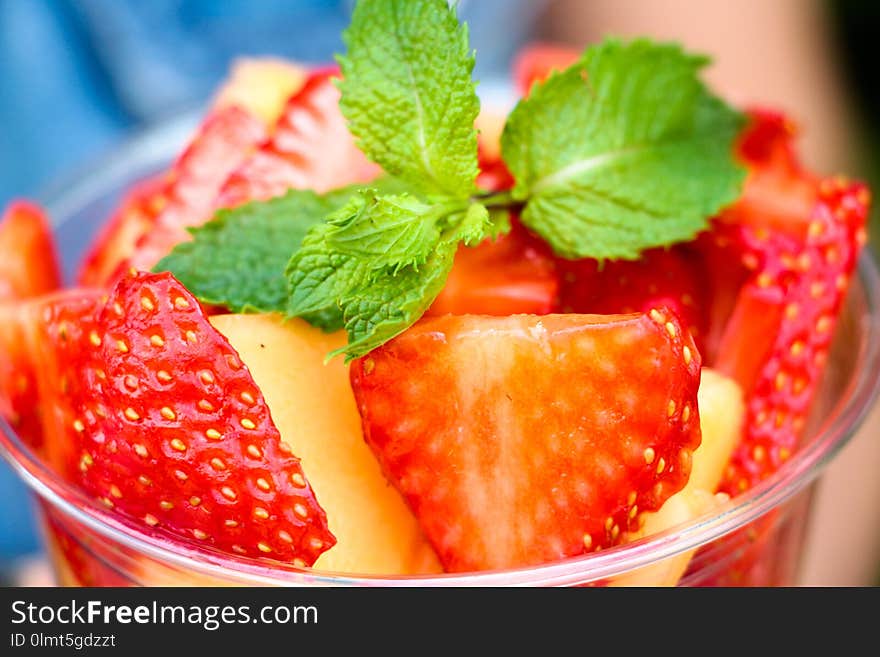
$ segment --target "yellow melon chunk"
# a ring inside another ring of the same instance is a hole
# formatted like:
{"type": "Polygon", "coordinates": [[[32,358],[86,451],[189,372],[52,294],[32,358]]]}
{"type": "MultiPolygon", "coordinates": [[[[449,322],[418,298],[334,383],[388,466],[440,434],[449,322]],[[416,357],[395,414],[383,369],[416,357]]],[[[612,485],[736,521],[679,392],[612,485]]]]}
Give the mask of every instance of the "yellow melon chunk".
{"type": "MultiPolygon", "coordinates": [[[[684,489],[669,499],[657,512],[645,514],[643,527],[639,532],[631,536],[630,540],[657,533],[692,519],[727,501],[728,497],[723,494],[713,494],[718,486],[731,454],[741,434],[745,410],[742,391],[736,382],[705,367],[702,371],[698,399],[702,439],[700,447],[694,452],[690,477],[684,489]]],[[[689,551],[618,578],[612,582],[612,586],[675,586],[688,567],[693,551],[689,551]]]]}
{"type": "Polygon", "coordinates": [[[745,405],[742,391],[736,381],[708,368],[703,368],[701,375],[701,383],[698,393],[698,403],[702,436],[701,446],[694,452],[691,472],[687,489],[700,489],[713,492],[718,488],[732,452],[741,436],[743,423],[745,416],[745,405]]]}
{"type": "Polygon", "coordinates": [[[483,156],[486,160],[493,161],[497,160],[501,158],[501,136],[505,122],[505,115],[495,112],[490,109],[483,109],[476,119],[475,126],[479,134],[479,141],[483,156]]]}
{"type": "Polygon", "coordinates": [[[283,439],[302,461],[303,470],[327,516],[330,529],[339,542],[319,558],[314,568],[330,571],[371,574],[414,574],[443,572],[433,550],[424,538],[417,521],[397,491],[387,482],[372,452],[363,440],[360,418],[349,382],[347,367],[339,357],[324,365],[326,354],[346,343],[345,333],[327,334],[299,319],[283,323],[274,315],[221,315],[210,318],[212,322],[238,352],[264,396],[283,439]]]}
{"type": "Polygon", "coordinates": [[[237,60],[232,66],[229,76],[215,96],[214,107],[237,105],[251,112],[263,120],[268,128],[274,126],[290,96],[301,88],[308,72],[303,67],[282,59],[266,57],[268,58],[246,58],[237,60]]]}

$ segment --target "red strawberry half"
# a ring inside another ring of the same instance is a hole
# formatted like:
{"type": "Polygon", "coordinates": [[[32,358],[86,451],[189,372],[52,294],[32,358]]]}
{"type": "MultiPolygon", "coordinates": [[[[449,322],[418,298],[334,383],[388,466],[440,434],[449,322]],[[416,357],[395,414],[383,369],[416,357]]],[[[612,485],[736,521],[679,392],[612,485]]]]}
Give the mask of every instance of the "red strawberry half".
{"type": "Polygon", "coordinates": [[[106,302],[93,293],[77,291],[32,307],[26,329],[39,376],[40,394],[45,406],[47,455],[54,467],[108,506],[133,519],[224,550],[255,557],[268,557],[307,566],[336,542],[296,458],[282,442],[265,403],[250,374],[228,342],[210,325],[197,301],[169,274],[138,274],[121,279],[106,302]]]}
{"type": "Polygon", "coordinates": [[[526,566],[581,554],[619,543],[624,533],[639,526],[639,512],[654,510],[687,483],[693,450],[701,444],[696,398],[701,366],[692,341],[664,308],[647,315],[610,316],[560,315],[508,317],[448,316],[425,320],[352,365],[351,378],[366,437],[390,480],[404,495],[447,571],[461,571],[526,566]]]}
{"type": "Polygon", "coordinates": [[[138,241],[151,230],[166,202],[164,195],[166,187],[165,175],[140,181],[126,191],[119,206],[97,236],[81,264],[78,281],[81,286],[104,286],[110,281],[120,268],[120,264],[128,260],[134,253],[138,241]]]}
{"type": "Polygon", "coordinates": [[[674,312],[693,335],[702,353],[702,337],[707,325],[706,298],[700,259],[686,246],[682,245],[669,249],[658,248],[645,251],[636,261],[609,261],[602,263],[592,259],[558,261],[561,282],[560,303],[562,312],[611,314],[620,313],[647,312],[652,308],[665,306],[674,312]]]}
{"type": "Polygon", "coordinates": [[[526,46],[516,55],[513,66],[513,76],[516,87],[521,95],[527,95],[533,84],[544,80],[554,72],[562,71],[576,62],[580,54],[577,50],[571,47],[559,44],[535,42],[526,46]]]}
{"type": "Polygon", "coordinates": [[[265,127],[258,118],[236,106],[229,106],[215,111],[206,119],[190,146],[184,151],[171,170],[165,193],[166,204],[157,218],[155,226],[138,242],[130,266],[144,270],[150,269],[179,242],[189,239],[186,228],[203,224],[213,216],[214,202],[223,182],[253,151],[265,137],[265,127]]]}
{"type": "Polygon", "coordinates": [[[370,163],[356,146],[339,107],[340,93],[332,80],[339,75],[336,67],[315,72],[298,92],[290,98],[270,138],[238,168],[232,174],[224,183],[217,205],[221,207],[233,207],[250,200],[266,200],[285,193],[289,189],[310,189],[323,192],[352,183],[369,181],[379,173],[378,167],[370,163]]]}
{"type": "Polygon", "coordinates": [[[824,368],[834,330],[859,253],[865,239],[864,227],[868,210],[868,192],[864,185],[831,179],[818,184],[818,199],[809,216],[803,218],[807,237],[800,239],[780,231],[772,232],[742,224],[720,227],[719,234],[728,237],[730,246],[740,252],[751,274],[741,290],[719,346],[716,368],[738,380],[748,395],[746,430],[725,479],[724,490],[732,494],[746,489],[772,472],[794,452],[824,368]]]}
{"type": "Polygon", "coordinates": [[[870,196],[866,186],[839,178],[820,180],[804,169],[797,160],[793,144],[794,130],[790,121],[776,112],[754,111],[751,124],[740,140],[739,153],[750,169],[742,198],[719,218],[712,233],[701,240],[714,301],[711,364],[720,371],[734,377],[746,391],[748,408],[744,435],[728,469],[722,489],[732,495],[747,489],[777,469],[794,451],[808,415],[824,366],[834,329],[860,251],[866,239],[865,228],[870,196]]]}
{"type": "Polygon", "coordinates": [[[9,205],[0,222],[0,413],[20,436],[34,446],[41,445],[42,437],[35,377],[28,358],[18,319],[21,301],[52,291],[60,285],[61,280],[55,245],[48,219],[40,207],[25,201],[17,201],[9,205]]]}
{"type": "Polygon", "coordinates": [[[40,207],[27,201],[16,201],[9,205],[0,220],[0,301],[24,299],[52,291],[60,285],[61,277],[52,231],[48,218],[40,207]]]}
{"type": "Polygon", "coordinates": [[[551,313],[557,304],[559,284],[554,259],[548,245],[530,234],[515,218],[509,233],[494,239],[488,239],[476,247],[460,247],[456,255],[453,267],[443,289],[428,311],[428,315],[455,314],[467,314],[508,315],[521,313],[544,314],[551,313]]]}

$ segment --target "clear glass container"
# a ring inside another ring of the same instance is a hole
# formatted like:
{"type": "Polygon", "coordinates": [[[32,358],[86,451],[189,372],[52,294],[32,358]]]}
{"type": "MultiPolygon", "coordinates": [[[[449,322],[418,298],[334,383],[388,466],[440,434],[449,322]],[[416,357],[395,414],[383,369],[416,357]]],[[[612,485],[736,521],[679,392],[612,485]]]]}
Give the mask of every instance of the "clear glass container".
{"type": "MultiPolygon", "coordinates": [[[[859,431],[871,433],[880,441],[880,428],[862,424],[880,389],[880,280],[874,263],[866,254],[860,261],[837,332],[828,367],[800,450],[775,474],[746,493],[692,521],[620,547],[538,567],[504,571],[422,577],[366,576],[320,572],[220,553],[177,540],[117,516],[58,477],[34,455],[5,422],[0,419],[0,450],[37,496],[47,550],[61,585],[138,585],[449,586],[651,584],[664,579],[656,573],[686,571],[679,585],[794,585],[805,546],[804,538],[810,515],[815,481],[832,458],[859,431]]],[[[93,163],[47,192],[44,200],[55,222],[66,276],[71,280],[85,248],[130,184],[164,168],[196,124],[192,114],[138,136],[107,157],[93,163]]]]}

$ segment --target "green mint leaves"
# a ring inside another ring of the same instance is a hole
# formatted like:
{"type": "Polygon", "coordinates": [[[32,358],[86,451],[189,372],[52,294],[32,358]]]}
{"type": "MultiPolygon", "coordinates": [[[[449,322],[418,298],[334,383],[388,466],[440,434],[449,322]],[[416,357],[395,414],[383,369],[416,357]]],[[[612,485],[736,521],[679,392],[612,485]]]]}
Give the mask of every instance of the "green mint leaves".
{"type": "Polygon", "coordinates": [[[475,121],[479,112],[479,103],[471,76],[475,58],[468,45],[467,26],[459,24],[446,0],[370,0],[356,4],[350,28],[344,34],[348,52],[339,58],[343,76],[339,85],[342,93],[341,107],[360,148],[388,173],[410,183],[415,191],[431,195],[467,196],[473,192],[478,169],[475,121]]]}
{"type": "Polygon", "coordinates": [[[502,157],[516,180],[513,190],[487,195],[477,191],[477,137],[474,125],[479,109],[466,25],[461,25],[446,0],[359,0],[345,38],[347,53],[339,58],[342,72],[340,108],[362,152],[391,175],[364,187],[340,189],[321,197],[309,191],[293,191],[281,198],[221,212],[156,267],[171,270],[200,300],[238,312],[263,311],[301,317],[327,331],[343,329],[348,333],[347,359],[360,357],[407,329],[423,315],[445,285],[457,250],[509,231],[512,211],[563,258],[637,258],[642,250],[686,240],[707,227],[709,218],[738,197],[745,174],[734,160],[733,143],[743,123],[742,117],[710,93],[697,76],[708,60],[683,52],[679,46],[638,40],[626,44],[612,39],[587,50],[576,64],[533,88],[509,115],[502,137],[502,157]]]}
{"type": "Polygon", "coordinates": [[[298,250],[309,230],[346,202],[348,192],[320,196],[311,191],[292,190],[285,195],[265,202],[252,202],[235,209],[219,211],[213,220],[201,227],[190,229],[194,240],[178,244],[172,252],[156,265],[155,271],[171,271],[201,302],[225,307],[234,312],[283,312],[287,306],[288,288],[284,271],[292,253],[298,250]]]}
{"type": "Polygon", "coordinates": [[[478,172],[476,119],[480,106],[471,74],[475,60],[468,48],[467,33],[445,0],[367,0],[358,3],[345,38],[349,53],[339,58],[342,71],[340,107],[363,153],[409,187],[408,193],[386,195],[365,189],[322,224],[313,228],[287,267],[289,290],[288,315],[308,318],[326,330],[344,327],[349,339],[345,352],[348,358],[361,356],[409,327],[422,316],[444,286],[459,242],[473,244],[498,231],[505,218],[490,219],[489,211],[473,196],[478,172]]]}
{"type": "Polygon", "coordinates": [[[738,197],[745,173],[732,159],[732,143],[742,125],[741,116],[710,95],[696,75],[708,60],[686,54],[678,46],[641,40],[626,44],[612,40],[587,50],[580,62],[532,89],[530,96],[519,103],[508,118],[502,137],[502,156],[516,180],[512,198],[525,203],[522,221],[544,238],[559,255],[569,258],[636,258],[643,249],[687,240],[706,227],[708,218],[738,197]]]}
{"type": "MultiPolygon", "coordinates": [[[[312,229],[290,261],[287,270],[289,288],[288,315],[305,317],[325,330],[346,329],[349,339],[345,352],[349,358],[361,356],[406,329],[421,317],[442,289],[448,275],[459,243],[474,244],[498,230],[485,206],[465,199],[446,198],[444,202],[429,203],[407,194],[381,195],[370,189],[361,192],[321,224],[312,229]]],[[[506,217],[495,217],[495,222],[503,222],[506,217]]]]}

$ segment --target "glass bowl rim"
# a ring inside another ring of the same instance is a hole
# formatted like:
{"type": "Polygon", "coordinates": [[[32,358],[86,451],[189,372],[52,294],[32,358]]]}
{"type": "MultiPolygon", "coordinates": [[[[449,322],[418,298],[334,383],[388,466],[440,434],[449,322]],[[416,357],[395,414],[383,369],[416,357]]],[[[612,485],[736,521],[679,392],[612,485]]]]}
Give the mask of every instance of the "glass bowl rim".
{"type": "MultiPolygon", "coordinates": [[[[849,293],[861,293],[867,321],[862,321],[863,334],[855,367],[842,396],[816,432],[777,472],[739,496],[688,522],[615,548],[536,566],[504,570],[430,575],[365,575],[296,568],[292,565],[251,559],[192,544],[161,532],[149,531],[134,522],[113,513],[72,485],[60,480],[16,434],[5,420],[0,417],[0,452],[29,487],[50,506],[104,538],[166,564],[232,583],[260,585],[297,586],[459,586],[554,585],[612,578],[698,548],[757,519],[804,488],[813,481],[859,428],[880,392],[880,276],[870,253],[864,252],[861,257],[849,293]]],[[[41,197],[58,227],[75,214],[76,207],[117,190],[131,169],[168,160],[163,144],[180,143],[195,124],[196,111],[149,127],[53,183],[41,197]]]]}

